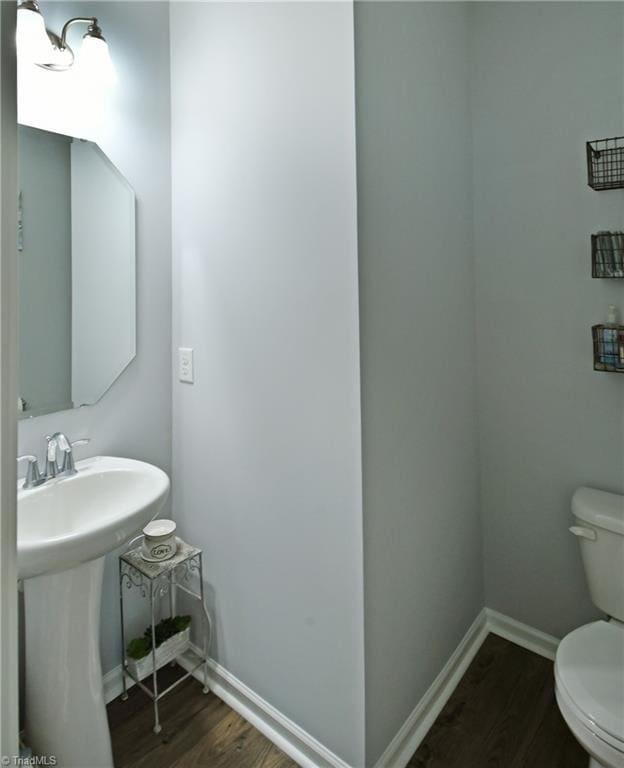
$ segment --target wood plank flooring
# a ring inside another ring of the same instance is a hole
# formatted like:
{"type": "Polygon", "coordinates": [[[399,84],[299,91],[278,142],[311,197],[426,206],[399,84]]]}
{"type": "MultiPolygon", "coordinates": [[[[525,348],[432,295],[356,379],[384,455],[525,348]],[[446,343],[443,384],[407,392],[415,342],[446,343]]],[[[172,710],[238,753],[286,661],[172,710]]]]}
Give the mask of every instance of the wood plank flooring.
{"type": "MultiPolygon", "coordinates": [[[[108,714],[111,731],[115,768],[297,768],[295,763],[269,741],[258,731],[212,693],[203,694],[201,683],[190,677],[160,701],[160,716],[162,731],[157,735],[153,733],[153,707],[147,696],[135,686],[128,692],[129,697],[126,702],[116,699],[108,705],[108,714]]],[[[182,674],[179,668],[168,667],[159,672],[159,686],[161,690],[182,674]]]]}
{"type": "MultiPolygon", "coordinates": [[[[587,768],[588,757],[572,737],[559,712],[554,696],[552,662],[490,634],[447,704],[409,763],[408,768],[587,768]]],[[[162,732],[156,736],[152,731],[152,705],[140,690],[130,689],[128,702],[116,700],[108,706],[116,768],[297,768],[295,763],[212,693],[204,695],[200,683],[190,678],[161,701],[162,732]]],[[[161,686],[170,683],[181,671],[170,668],[161,671],[161,686]]]]}
{"type": "Polygon", "coordinates": [[[552,662],[494,635],[490,634],[434,724],[409,763],[408,768],[587,768],[590,759],[574,739],[560,714],[555,700],[552,662]]]}

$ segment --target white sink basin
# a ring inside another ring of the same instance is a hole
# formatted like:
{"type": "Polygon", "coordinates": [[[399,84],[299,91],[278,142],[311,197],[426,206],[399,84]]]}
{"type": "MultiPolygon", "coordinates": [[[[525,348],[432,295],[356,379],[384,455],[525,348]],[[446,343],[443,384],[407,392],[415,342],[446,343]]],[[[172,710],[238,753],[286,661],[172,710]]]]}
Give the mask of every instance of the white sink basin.
{"type": "Polygon", "coordinates": [[[160,511],[169,491],[169,479],[163,471],[145,462],[115,457],[95,457],[76,463],[78,474],[49,481],[34,489],[18,491],[18,574],[21,579],[64,570],[100,557],[122,545],[138,532],[160,511]]]}
{"type": "Polygon", "coordinates": [[[54,755],[62,768],[113,768],[113,760],[103,691],[99,649],[100,608],[105,555],[126,543],[161,511],[169,491],[169,479],[163,471],[147,463],[123,458],[97,457],[76,463],[78,474],[49,481],[33,490],[18,490],[18,575],[24,581],[26,668],[26,733],[29,744],[37,755],[54,755]]]}

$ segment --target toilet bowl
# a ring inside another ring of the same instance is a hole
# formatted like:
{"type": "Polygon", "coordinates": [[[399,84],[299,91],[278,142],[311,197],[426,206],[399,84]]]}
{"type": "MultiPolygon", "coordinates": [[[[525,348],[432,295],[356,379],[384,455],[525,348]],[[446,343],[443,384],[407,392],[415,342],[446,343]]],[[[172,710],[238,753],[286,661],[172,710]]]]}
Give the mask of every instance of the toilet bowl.
{"type": "Polygon", "coordinates": [[[574,494],[571,505],[576,524],[569,529],[580,541],[583,563],[591,597],[596,606],[611,618],[582,626],[564,637],[558,648],[555,663],[555,690],[558,706],[571,732],[588,753],[590,768],[624,768],[624,497],[589,488],[580,488],[574,494]]]}
{"type": "Polygon", "coordinates": [[[555,664],[555,690],[558,705],[567,724],[577,740],[594,760],[593,765],[609,768],[624,768],[624,626],[614,622],[598,621],[575,630],[563,639],[558,649],[555,664]]]}

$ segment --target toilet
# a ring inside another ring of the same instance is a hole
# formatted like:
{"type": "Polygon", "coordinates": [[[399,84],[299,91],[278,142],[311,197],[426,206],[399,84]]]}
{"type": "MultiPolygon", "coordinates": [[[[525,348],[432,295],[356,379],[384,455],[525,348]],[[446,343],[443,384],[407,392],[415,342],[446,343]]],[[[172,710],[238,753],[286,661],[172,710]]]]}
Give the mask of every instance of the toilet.
{"type": "Polygon", "coordinates": [[[592,601],[608,618],[580,627],[564,637],[558,647],[555,663],[555,689],[558,706],[573,735],[589,754],[589,768],[624,768],[624,496],[584,487],[574,492],[571,510],[576,521],[570,530],[578,538],[586,577],[592,601]]]}

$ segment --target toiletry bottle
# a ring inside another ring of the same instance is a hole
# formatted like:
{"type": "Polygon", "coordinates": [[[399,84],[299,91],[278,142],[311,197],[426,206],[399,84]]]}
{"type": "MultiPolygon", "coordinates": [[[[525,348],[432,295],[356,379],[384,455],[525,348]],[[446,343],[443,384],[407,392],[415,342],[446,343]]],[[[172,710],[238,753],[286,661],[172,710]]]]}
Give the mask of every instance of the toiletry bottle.
{"type": "Polygon", "coordinates": [[[616,367],[619,363],[618,326],[618,314],[616,305],[609,305],[607,315],[607,321],[604,326],[602,332],[601,357],[601,362],[607,366],[616,367]]]}

